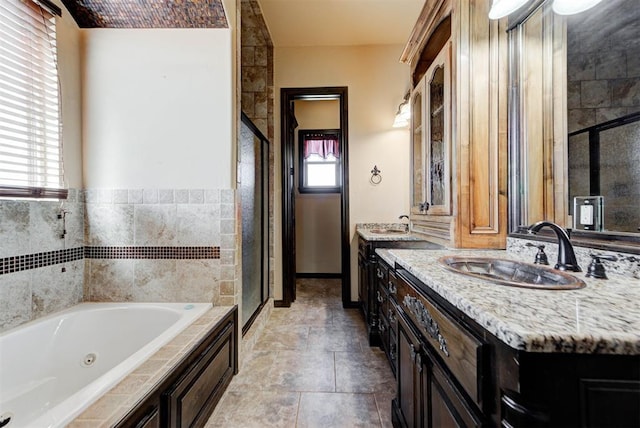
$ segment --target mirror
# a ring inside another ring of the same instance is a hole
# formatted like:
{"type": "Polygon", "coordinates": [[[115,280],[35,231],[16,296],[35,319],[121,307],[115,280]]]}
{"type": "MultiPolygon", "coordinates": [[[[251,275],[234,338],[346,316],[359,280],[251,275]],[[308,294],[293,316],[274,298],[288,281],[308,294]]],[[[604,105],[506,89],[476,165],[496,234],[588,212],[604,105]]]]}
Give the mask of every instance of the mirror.
{"type": "Polygon", "coordinates": [[[574,197],[600,195],[604,197],[604,219],[602,232],[584,232],[592,240],[636,240],[640,226],[640,26],[640,11],[635,0],[605,0],[589,11],[564,18],[553,13],[550,0],[538,1],[523,14],[509,18],[510,72],[511,97],[509,102],[510,156],[510,230],[514,232],[538,220],[550,219],[569,228],[574,226],[574,197]]]}

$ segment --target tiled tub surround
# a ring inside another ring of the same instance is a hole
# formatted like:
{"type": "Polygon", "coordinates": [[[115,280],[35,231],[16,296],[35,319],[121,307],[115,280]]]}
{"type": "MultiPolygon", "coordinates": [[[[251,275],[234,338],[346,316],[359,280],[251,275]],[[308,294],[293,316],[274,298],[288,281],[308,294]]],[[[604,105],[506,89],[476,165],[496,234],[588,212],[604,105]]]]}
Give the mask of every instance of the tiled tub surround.
{"type": "Polygon", "coordinates": [[[162,247],[168,250],[189,247],[219,247],[219,258],[172,258],[156,259],[143,257],[135,258],[91,258],[86,261],[85,301],[147,301],[160,302],[185,301],[212,302],[216,305],[232,305],[237,303],[236,274],[236,249],[235,192],[231,190],[205,189],[91,189],[86,191],[85,242],[90,248],[115,247],[131,248],[144,247],[162,247]]]}
{"type": "Polygon", "coordinates": [[[532,352],[553,352],[640,355],[640,281],[612,273],[607,280],[586,278],[583,273],[575,273],[588,284],[581,290],[558,291],[537,290],[497,285],[447,271],[437,263],[440,257],[455,254],[507,258],[522,260],[521,256],[510,254],[506,251],[450,250],[378,250],[377,254],[393,267],[397,263],[496,337],[512,348],[532,352]]]}
{"type": "Polygon", "coordinates": [[[158,351],[88,408],[69,424],[67,428],[94,428],[111,427],[125,417],[128,412],[132,409],[170,373],[176,368],[185,357],[200,343],[207,333],[232,311],[233,307],[215,306],[204,314],[172,340],[158,351]]]}
{"type": "Polygon", "coordinates": [[[198,301],[230,306],[238,301],[238,259],[235,191],[227,189],[130,189],[79,191],[71,188],[67,201],[0,200],[0,332],[56,311],[64,309],[83,301],[198,301]],[[66,212],[64,222],[58,216],[64,208],[66,212]],[[67,233],[61,239],[63,228],[67,233]]]}
{"type": "Polygon", "coordinates": [[[82,192],[70,188],[68,199],[63,202],[40,200],[0,200],[0,331],[11,328],[31,320],[74,305],[83,300],[84,269],[83,251],[84,241],[84,205],[82,201],[82,192]],[[64,222],[58,216],[62,210],[66,211],[64,222]],[[67,233],[61,238],[64,229],[67,233]]]}

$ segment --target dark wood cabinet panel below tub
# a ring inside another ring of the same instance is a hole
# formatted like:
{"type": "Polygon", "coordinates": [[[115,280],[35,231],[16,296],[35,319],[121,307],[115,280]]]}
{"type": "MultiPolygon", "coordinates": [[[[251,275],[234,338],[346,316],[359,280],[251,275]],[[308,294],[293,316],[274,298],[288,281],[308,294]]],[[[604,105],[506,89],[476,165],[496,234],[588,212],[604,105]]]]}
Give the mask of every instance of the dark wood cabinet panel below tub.
{"type": "Polygon", "coordinates": [[[156,389],[150,392],[115,428],[166,428],[203,427],[238,369],[238,340],[237,306],[232,311],[211,329],[194,349],[185,356],[178,366],[161,381],[156,389]]]}

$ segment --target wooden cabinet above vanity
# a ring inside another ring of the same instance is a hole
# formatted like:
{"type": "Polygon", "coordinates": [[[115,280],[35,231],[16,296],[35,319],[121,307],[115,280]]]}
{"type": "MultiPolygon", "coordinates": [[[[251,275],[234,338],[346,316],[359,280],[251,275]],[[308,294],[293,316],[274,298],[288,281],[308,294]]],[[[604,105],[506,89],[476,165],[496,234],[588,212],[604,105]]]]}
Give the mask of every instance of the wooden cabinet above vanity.
{"type": "Polygon", "coordinates": [[[412,149],[412,209],[411,218],[414,232],[421,234],[436,242],[452,247],[473,248],[504,248],[506,244],[507,220],[507,38],[506,23],[487,19],[491,0],[427,0],[400,60],[410,65],[412,81],[412,123],[411,127],[412,149]]]}

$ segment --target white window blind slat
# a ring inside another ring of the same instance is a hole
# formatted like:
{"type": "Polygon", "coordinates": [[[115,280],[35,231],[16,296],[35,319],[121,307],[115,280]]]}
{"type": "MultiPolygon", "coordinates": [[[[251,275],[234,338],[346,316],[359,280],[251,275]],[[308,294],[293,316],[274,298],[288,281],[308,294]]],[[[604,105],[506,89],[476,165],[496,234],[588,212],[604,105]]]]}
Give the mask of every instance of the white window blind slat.
{"type": "Polygon", "coordinates": [[[0,196],[65,198],[62,158],[62,143],[60,133],[60,117],[55,18],[51,13],[29,0],[1,0],[0,5],[0,196]]]}

